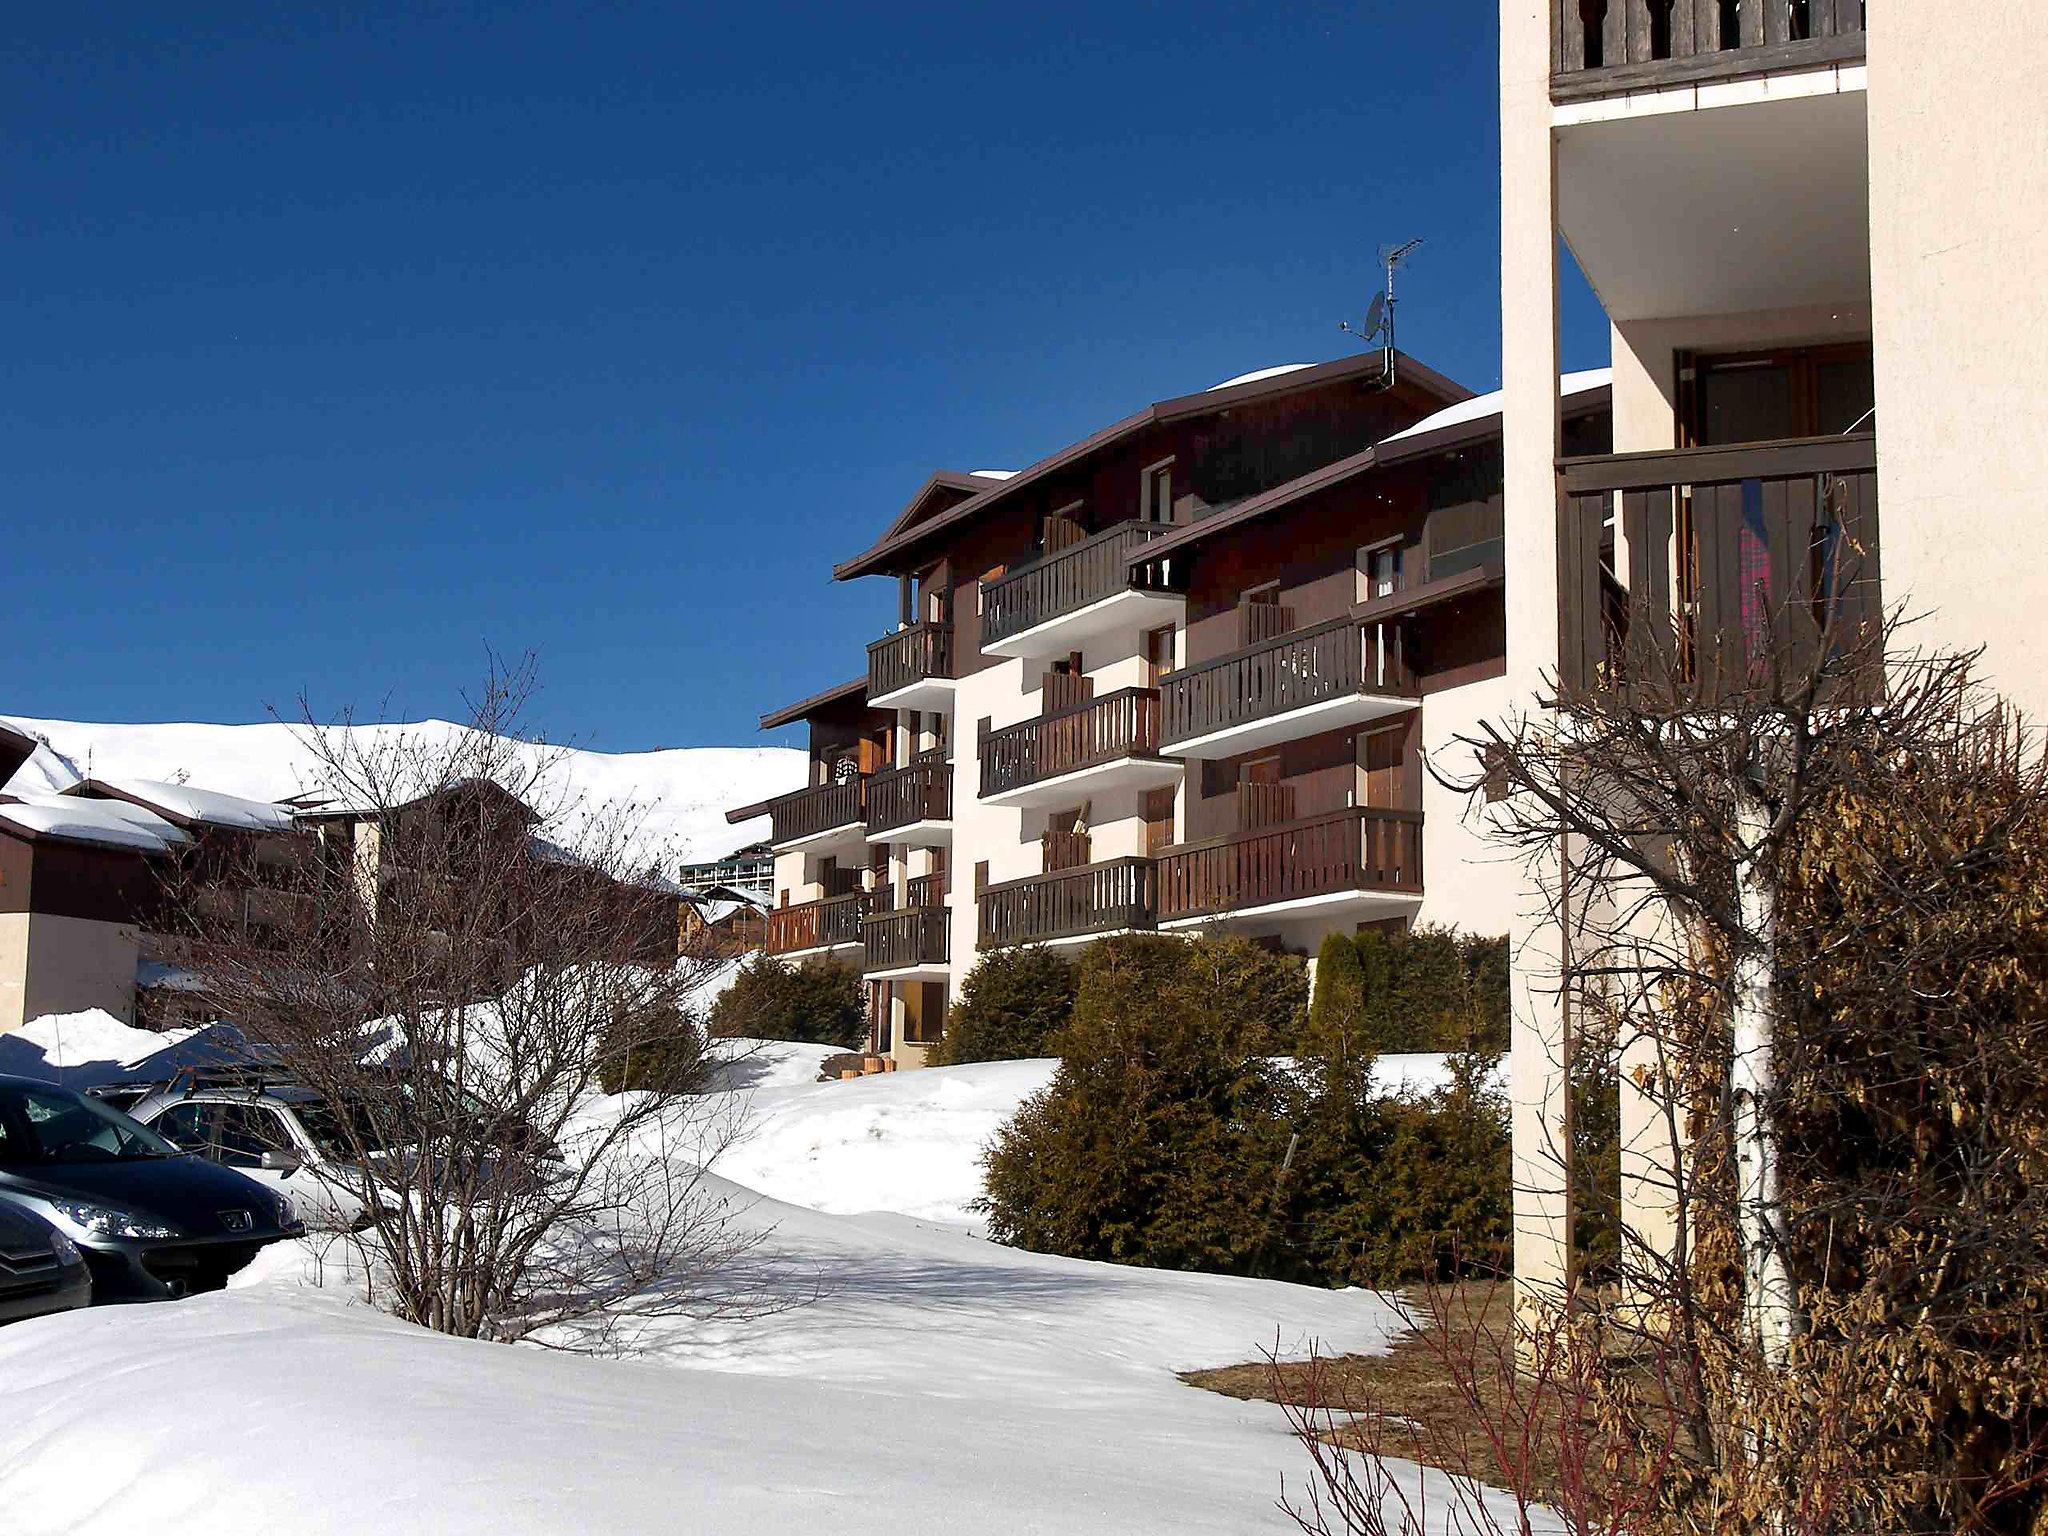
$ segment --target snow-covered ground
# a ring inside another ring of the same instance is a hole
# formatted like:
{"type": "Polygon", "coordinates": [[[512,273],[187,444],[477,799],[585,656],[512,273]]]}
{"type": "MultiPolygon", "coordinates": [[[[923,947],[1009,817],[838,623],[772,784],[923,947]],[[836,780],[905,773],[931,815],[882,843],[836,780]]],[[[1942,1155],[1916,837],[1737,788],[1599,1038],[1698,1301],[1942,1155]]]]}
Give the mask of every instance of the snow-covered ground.
{"type": "Polygon", "coordinates": [[[0,1493],[10,1535],[131,1530],[140,1510],[154,1526],[200,1525],[218,1534],[398,1529],[461,1533],[836,1531],[911,1536],[968,1529],[1001,1532],[1231,1533],[1290,1529],[1274,1505],[1283,1474],[1298,1488],[1303,1462],[1277,1410],[1185,1387],[1176,1371],[1252,1359],[1263,1349],[1381,1351],[1402,1327],[1396,1308],[1380,1295],[1070,1261],[1000,1248],[964,1229],[984,1140],[1050,1074],[1051,1062],[1007,1063],[813,1083],[823,1047],[737,1041],[720,1047],[753,1107],[753,1135],[717,1165],[762,1238],[749,1281],[791,1304],[747,1318],[661,1324],[638,1361],[604,1361],[434,1337],[307,1284],[301,1254],[275,1249],[233,1291],[170,1305],[89,1311],[0,1329],[0,1493]]]}
{"type": "MultiPolygon", "coordinates": [[[[551,794],[565,790],[584,806],[629,809],[649,858],[692,861],[716,858],[766,833],[766,820],[732,827],[725,820],[726,810],[803,786],[806,754],[786,748],[689,748],[621,754],[570,748],[561,757],[566,786],[550,786],[551,794]]],[[[0,716],[47,743],[63,761],[42,754],[31,763],[36,791],[58,790],[79,777],[148,779],[190,785],[256,800],[273,800],[320,789],[316,762],[298,726],[283,724],[106,724],[0,716]]],[[[466,728],[443,721],[355,727],[375,739],[400,734],[424,742],[454,739],[466,728]]]]}

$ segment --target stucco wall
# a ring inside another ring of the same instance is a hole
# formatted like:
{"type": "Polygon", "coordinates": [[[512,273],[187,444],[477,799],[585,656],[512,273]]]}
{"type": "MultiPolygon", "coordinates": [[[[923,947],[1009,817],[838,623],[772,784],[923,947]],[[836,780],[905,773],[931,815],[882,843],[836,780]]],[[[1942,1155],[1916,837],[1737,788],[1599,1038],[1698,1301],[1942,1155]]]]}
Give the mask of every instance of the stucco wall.
{"type": "Polygon", "coordinates": [[[1978,0],[1931,44],[1928,21],[1940,7],[1924,2],[1870,7],[1868,114],[1871,155],[1871,246],[1884,576],[1887,597],[1928,615],[1914,639],[1964,648],[1984,645],[1990,677],[2039,719],[2048,705],[2048,540],[2041,537],[2035,509],[2048,475],[2048,430],[2039,401],[2048,364],[2048,256],[2043,237],[2048,195],[2048,109],[2040,85],[2048,70],[2048,29],[2036,0],[1978,0]]]}
{"type": "Polygon", "coordinates": [[[0,1032],[18,1028],[25,1022],[47,1014],[102,1009],[125,1022],[133,1023],[138,936],[136,928],[123,924],[42,914],[0,913],[0,1032]]]}

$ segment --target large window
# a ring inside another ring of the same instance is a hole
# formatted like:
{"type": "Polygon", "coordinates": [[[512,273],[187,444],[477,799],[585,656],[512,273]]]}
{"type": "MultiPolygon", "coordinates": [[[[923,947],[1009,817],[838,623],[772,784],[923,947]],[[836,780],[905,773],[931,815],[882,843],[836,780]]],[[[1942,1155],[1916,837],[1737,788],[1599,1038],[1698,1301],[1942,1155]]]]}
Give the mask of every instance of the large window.
{"type": "Polygon", "coordinates": [[[1874,384],[1870,343],[1850,344],[1729,354],[1687,356],[1680,359],[1681,411],[1693,445],[1712,446],[1840,434],[1872,427],[1874,384]]]}

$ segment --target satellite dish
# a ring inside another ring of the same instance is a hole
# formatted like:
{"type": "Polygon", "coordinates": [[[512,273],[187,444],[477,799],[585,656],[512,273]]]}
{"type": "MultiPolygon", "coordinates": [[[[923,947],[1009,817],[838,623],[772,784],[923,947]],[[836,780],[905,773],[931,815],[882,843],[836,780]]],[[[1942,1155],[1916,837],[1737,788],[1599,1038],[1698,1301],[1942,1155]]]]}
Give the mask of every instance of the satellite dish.
{"type": "Polygon", "coordinates": [[[1386,298],[1384,292],[1375,295],[1369,306],[1361,332],[1362,337],[1369,340],[1380,335],[1385,328],[1386,310],[1386,298]]]}

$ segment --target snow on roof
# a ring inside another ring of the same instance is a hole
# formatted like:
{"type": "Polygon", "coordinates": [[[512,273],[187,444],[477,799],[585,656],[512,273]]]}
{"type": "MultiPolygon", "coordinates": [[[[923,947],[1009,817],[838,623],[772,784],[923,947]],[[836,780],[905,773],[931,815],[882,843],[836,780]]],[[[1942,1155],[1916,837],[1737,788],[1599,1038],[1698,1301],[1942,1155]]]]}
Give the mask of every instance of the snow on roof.
{"type": "Polygon", "coordinates": [[[39,742],[10,779],[0,784],[0,795],[9,794],[22,797],[34,795],[60,793],[78,782],[78,776],[70,763],[46,744],[39,742]]]}
{"type": "Polygon", "coordinates": [[[1003,481],[1014,478],[1018,471],[1011,470],[984,469],[976,469],[968,472],[972,477],[1003,481]]]}
{"type": "Polygon", "coordinates": [[[258,831],[289,831],[294,825],[293,811],[282,805],[187,785],[142,778],[93,778],[86,783],[143,802],[152,809],[183,820],[217,827],[258,831]]]}
{"type": "MultiPolygon", "coordinates": [[[[1496,390],[1451,405],[1382,440],[1386,443],[1395,443],[1449,427],[1500,415],[1502,410],[1503,392],[1496,390]]],[[[1610,384],[1613,375],[1610,367],[1563,374],[1560,379],[1560,395],[1564,400],[1610,384]]]]}
{"type": "Polygon", "coordinates": [[[1214,392],[1233,387],[1257,382],[1317,366],[1309,363],[1291,363],[1263,368],[1227,379],[1209,388],[1206,392],[1214,392]]]}
{"type": "Polygon", "coordinates": [[[30,833],[102,846],[129,849],[149,854],[164,854],[191,841],[177,826],[150,811],[124,802],[85,800],[69,795],[33,794],[0,806],[0,820],[30,833]]]}

